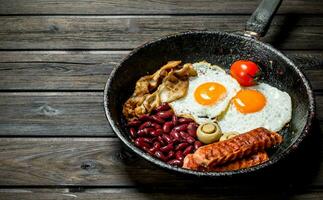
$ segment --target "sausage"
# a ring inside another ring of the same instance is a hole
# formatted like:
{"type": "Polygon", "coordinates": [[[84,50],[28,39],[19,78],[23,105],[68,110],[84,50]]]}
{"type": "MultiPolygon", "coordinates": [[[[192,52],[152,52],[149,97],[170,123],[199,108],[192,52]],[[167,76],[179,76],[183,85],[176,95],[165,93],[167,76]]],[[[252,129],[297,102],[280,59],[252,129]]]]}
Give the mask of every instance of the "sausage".
{"type": "Polygon", "coordinates": [[[247,168],[263,163],[269,160],[268,154],[264,151],[262,151],[242,159],[236,160],[226,164],[219,166],[214,167],[206,168],[200,166],[195,162],[193,158],[193,154],[188,154],[185,158],[183,164],[183,168],[194,170],[210,172],[220,172],[236,170],[247,168]]]}
{"type": "Polygon", "coordinates": [[[243,159],[234,161],[229,163],[222,166],[219,166],[208,169],[208,171],[215,171],[220,172],[236,170],[247,168],[263,163],[269,160],[268,154],[266,152],[262,151],[257,153],[243,159]]]}
{"type": "Polygon", "coordinates": [[[278,133],[272,132],[264,128],[258,128],[239,135],[227,140],[215,143],[200,147],[196,151],[192,156],[197,165],[201,166],[205,168],[209,168],[221,165],[237,159],[240,159],[276,145],[281,143],[283,139],[278,133]]]}

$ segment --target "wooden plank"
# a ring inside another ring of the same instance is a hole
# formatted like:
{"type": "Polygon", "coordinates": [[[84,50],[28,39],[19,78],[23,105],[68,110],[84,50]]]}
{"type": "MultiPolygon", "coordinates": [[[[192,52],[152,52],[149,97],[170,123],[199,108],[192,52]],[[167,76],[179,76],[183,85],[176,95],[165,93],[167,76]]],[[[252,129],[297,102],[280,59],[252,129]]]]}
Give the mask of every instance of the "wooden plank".
{"type": "MultiPolygon", "coordinates": [[[[196,13],[207,14],[222,14],[226,13],[235,14],[240,13],[249,14],[254,11],[260,0],[233,0],[229,1],[223,0],[205,0],[201,1],[195,0],[188,1],[182,0],[139,0],[135,1],[127,0],[108,0],[110,1],[98,0],[89,2],[85,0],[68,0],[70,1],[58,0],[54,1],[48,0],[12,0],[8,1],[4,0],[0,0],[0,14],[192,14],[196,13]]],[[[321,1],[313,0],[284,0],[278,13],[296,13],[319,14],[323,13],[322,9],[323,5],[321,1]]]]}
{"type": "MultiPolygon", "coordinates": [[[[106,81],[111,71],[130,51],[4,51],[0,53],[0,90],[77,90],[103,90],[106,81]]],[[[284,51],[287,55],[304,69],[314,89],[319,90],[323,90],[323,51],[284,51]]]]}
{"type": "MultiPolygon", "coordinates": [[[[0,93],[0,136],[115,136],[105,116],[103,106],[103,92],[75,92],[71,93],[67,92],[58,93],[54,92],[30,93],[0,93]]],[[[323,120],[323,95],[316,95],[317,111],[317,117],[319,120],[323,120]]]]}
{"type": "Polygon", "coordinates": [[[115,51],[102,52],[98,51],[92,52],[79,52],[57,51],[24,51],[20,52],[1,52],[0,57],[0,88],[3,90],[57,90],[103,90],[106,81],[111,71],[121,60],[128,52],[126,51],[115,51]]]}
{"type": "Polygon", "coordinates": [[[78,93],[79,92],[69,93],[67,92],[61,93],[50,92],[52,93],[0,93],[0,135],[33,135],[44,136],[48,135],[53,136],[62,136],[66,135],[81,136],[109,136],[114,135],[105,117],[103,106],[103,92],[92,93],[88,92],[78,93]]]}
{"type": "Polygon", "coordinates": [[[142,189],[138,189],[138,190],[130,188],[122,189],[124,188],[109,188],[105,189],[103,188],[85,189],[79,192],[72,192],[67,189],[32,189],[25,188],[21,189],[0,189],[0,194],[3,200],[11,200],[21,199],[30,200],[39,199],[54,200],[71,199],[76,198],[81,200],[86,199],[90,200],[123,199],[131,199],[135,200],[150,199],[158,200],[165,199],[173,199],[184,200],[189,199],[193,200],[197,199],[216,200],[258,200],[260,195],[263,200],[281,199],[298,200],[319,200],[323,198],[323,194],[322,190],[304,190],[296,192],[278,191],[268,191],[261,194],[255,193],[252,188],[245,191],[236,191],[229,193],[206,191],[202,191],[197,189],[182,191],[171,190],[166,192],[157,190],[149,191],[142,191],[142,189]]]}
{"type": "MultiPolygon", "coordinates": [[[[215,15],[217,16],[162,16],[4,16],[0,17],[0,49],[35,49],[93,49],[97,50],[112,49],[131,49],[145,42],[153,40],[163,36],[175,33],[193,30],[227,31],[232,32],[244,30],[245,23],[249,16],[215,15]]],[[[322,49],[323,35],[323,17],[310,15],[286,15],[274,17],[272,26],[264,40],[281,49],[322,49]]]]}
{"type": "Polygon", "coordinates": [[[323,155],[321,131],[323,127],[323,123],[321,123],[319,128],[317,123],[314,128],[313,135],[305,140],[299,151],[293,154],[289,158],[284,160],[273,168],[265,171],[261,174],[253,174],[246,176],[240,176],[224,179],[208,179],[182,175],[168,172],[153,165],[124,150],[120,144],[119,139],[115,138],[8,138],[0,138],[0,155],[1,159],[0,172],[0,186],[75,186],[101,186],[128,187],[132,186],[158,188],[176,188],[176,190],[187,190],[187,188],[202,189],[216,193],[227,189],[232,195],[232,191],[242,191],[252,189],[259,192],[286,191],[287,188],[298,189],[296,188],[323,187],[323,168],[322,155],[323,155]],[[311,152],[311,156],[307,155],[311,152]]]}

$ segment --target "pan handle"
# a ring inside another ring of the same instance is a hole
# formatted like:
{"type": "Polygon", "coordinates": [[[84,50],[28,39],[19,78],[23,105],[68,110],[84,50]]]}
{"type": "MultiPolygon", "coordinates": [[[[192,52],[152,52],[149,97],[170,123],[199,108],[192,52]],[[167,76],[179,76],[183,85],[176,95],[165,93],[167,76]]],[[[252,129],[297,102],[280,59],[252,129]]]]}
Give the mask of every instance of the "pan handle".
{"type": "Polygon", "coordinates": [[[257,38],[262,37],[266,34],[268,30],[274,15],[278,9],[282,1],[283,0],[262,0],[262,1],[247,22],[245,31],[245,35],[257,38]]]}

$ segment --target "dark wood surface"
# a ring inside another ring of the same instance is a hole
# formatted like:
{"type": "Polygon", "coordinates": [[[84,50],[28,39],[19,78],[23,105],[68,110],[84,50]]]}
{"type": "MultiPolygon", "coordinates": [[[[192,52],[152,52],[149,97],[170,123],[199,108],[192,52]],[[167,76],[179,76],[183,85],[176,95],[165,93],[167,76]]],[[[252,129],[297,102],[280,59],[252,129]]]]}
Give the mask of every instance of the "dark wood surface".
{"type": "Polygon", "coordinates": [[[300,149],[279,165],[267,170],[261,174],[223,179],[207,179],[190,177],[172,173],[158,168],[126,151],[114,134],[105,117],[103,107],[103,87],[112,69],[136,46],[164,35],[191,30],[242,31],[246,21],[259,2],[258,0],[206,0],[202,1],[170,0],[144,0],[132,1],[126,0],[94,1],[76,0],[65,1],[59,0],[0,0],[0,199],[222,199],[296,199],[323,199],[323,139],[322,135],[323,121],[323,1],[309,0],[285,0],[280,9],[267,36],[262,40],[281,50],[301,67],[311,83],[315,92],[317,107],[317,116],[312,134],[303,144],[300,149]]]}

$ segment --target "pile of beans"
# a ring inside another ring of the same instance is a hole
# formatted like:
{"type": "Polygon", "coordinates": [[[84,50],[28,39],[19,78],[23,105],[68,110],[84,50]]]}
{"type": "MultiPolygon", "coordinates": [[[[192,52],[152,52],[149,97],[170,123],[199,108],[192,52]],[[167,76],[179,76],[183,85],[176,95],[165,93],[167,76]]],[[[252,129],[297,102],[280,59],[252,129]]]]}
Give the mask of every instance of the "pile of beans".
{"type": "Polygon", "coordinates": [[[164,103],[153,111],[151,115],[143,115],[137,119],[128,122],[129,129],[131,137],[136,146],[137,146],[151,155],[171,165],[180,167],[182,166],[184,157],[188,154],[193,152],[203,144],[197,140],[196,132],[198,124],[189,118],[177,117],[167,103],[164,103]]]}

